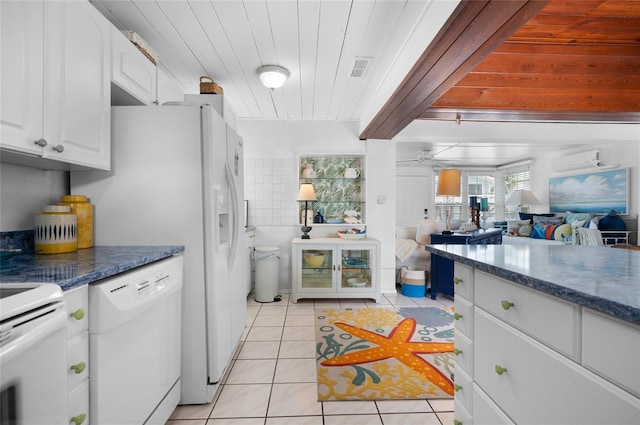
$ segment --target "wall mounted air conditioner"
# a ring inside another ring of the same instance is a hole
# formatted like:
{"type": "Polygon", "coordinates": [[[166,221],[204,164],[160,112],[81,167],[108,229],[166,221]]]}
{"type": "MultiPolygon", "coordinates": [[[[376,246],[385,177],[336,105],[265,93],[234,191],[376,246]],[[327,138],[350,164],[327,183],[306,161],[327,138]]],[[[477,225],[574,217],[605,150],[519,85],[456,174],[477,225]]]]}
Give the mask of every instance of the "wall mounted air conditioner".
{"type": "Polygon", "coordinates": [[[552,159],[552,169],[557,172],[574,170],[578,169],[594,167],[599,167],[603,164],[600,163],[600,150],[589,150],[591,151],[566,155],[561,157],[552,159]]]}

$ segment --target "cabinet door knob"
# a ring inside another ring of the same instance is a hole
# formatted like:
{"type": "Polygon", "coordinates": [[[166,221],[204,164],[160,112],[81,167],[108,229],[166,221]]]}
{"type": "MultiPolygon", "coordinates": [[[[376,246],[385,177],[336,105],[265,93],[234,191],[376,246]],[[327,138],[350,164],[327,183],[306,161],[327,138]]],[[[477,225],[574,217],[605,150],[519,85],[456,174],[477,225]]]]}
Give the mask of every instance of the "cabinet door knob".
{"type": "Polygon", "coordinates": [[[461,319],[464,316],[458,313],[454,313],[454,319],[457,320],[461,319]]]}
{"type": "Polygon", "coordinates": [[[496,365],[495,368],[496,373],[499,375],[501,375],[508,371],[507,370],[507,369],[499,365],[496,365]]]}
{"type": "Polygon", "coordinates": [[[78,415],[71,418],[70,421],[71,422],[75,425],[82,425],[86,419],[86,414],[83,413],[83,414],[78,415]]]}
{"type": "Polygon", "coordinates": [[[453,282],[453,283],[457,285],[458,284],[462,282],[463,280],[457,277],[454,277],[453,282]]]}
{"type": "Polygon", "coordinates": [[[79,309],[75,311],[71,313],[70,312],[70,316],[76,319],[76,320],[80,320],[84,318],[85,313],[83,309],[79,309]]]}
{"type": "Polygon", "coordinates": [[[460,355],[463,351],[457,348],[454,348],[454,355],[456,356],[460,355]]]}
{"type": "Polygon", "coordinates": [[[62,153],[64,150],[64,146],[60,144],[55,146],[51,149],[59,153],[62,153]]]}
{"type": "Polygon", "coordinates": [[[508,310],[512,307],[514,307],[514,303],[507,300],[502,300],[501,303],[501,305],[504,310],[508,310]]]}
{"type": "Polygon", "coordinates": [[[85,362],[81,362],[76,365],[73,365],[69,368],[72,370],[77,374],[81,374],[85,369],[86,368],[86,364],[85,362]]]}
{"type": "Polygon", "coordinates": [[[43,138],[37,139],[39,140],[34,141],[35,144],[41,147],[43,147],[47,146],[47,141],[43,138]]]}

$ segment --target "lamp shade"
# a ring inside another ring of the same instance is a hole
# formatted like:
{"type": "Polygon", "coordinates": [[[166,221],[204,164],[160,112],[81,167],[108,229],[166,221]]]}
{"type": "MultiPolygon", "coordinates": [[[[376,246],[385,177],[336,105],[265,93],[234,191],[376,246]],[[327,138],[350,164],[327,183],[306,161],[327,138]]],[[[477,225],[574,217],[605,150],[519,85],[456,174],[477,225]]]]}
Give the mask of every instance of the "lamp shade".
{"type": "Polygon", "coordinates": [[[454,169],[444,169],[439,172],[438,177],[437,196],[460,196],[460,190],[461,174],[460,170],[454,169]]]}
{"type": "Polygon", "coordinates": [[[302,183],[300,187],[299,192],[297,197],[297,201],[314,201],[317,199],[316,196],[313,186],[311,183],[302,183]]]}
{"type": "Polygon", "coordinates": [[[515,205],[519,206],[524,205],[539,205],[540,202],[530,190],[520,189],[513,192],[505,202],[506,205],[515,205]]]}
{"type": "Polygon", "coordinates": [[[278,88],[282,86],[288,78],[290,74],[288,70],[282,67],[274,65],[267,65],[261,67],[256,71],[262,84],[266,87],[272,89],[278,88]]]}

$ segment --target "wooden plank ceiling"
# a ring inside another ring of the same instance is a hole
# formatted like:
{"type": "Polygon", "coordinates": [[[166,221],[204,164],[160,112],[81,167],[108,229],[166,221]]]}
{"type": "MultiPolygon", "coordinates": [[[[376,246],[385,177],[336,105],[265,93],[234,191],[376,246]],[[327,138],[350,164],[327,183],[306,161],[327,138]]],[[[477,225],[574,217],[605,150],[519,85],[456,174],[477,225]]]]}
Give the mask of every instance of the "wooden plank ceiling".
{"type": "Polygon", "coordinates": [[[374,138],[391,139],[414,119],[506,121],[585,121],[640,122],[640,0],[593,0],[467,1],[463,0],[450,19],[388,102],[361,135],[361,139],[374,138]]]}

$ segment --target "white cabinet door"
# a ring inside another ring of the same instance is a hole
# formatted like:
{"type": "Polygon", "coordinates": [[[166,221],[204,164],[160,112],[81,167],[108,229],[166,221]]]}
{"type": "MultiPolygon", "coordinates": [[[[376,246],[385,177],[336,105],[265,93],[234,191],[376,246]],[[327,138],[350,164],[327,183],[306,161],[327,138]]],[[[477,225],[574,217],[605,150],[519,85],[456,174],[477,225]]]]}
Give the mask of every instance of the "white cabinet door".
{"type": "Polygon", "coordinates": [[[161,105],[167,102],[182,102],[186,99],[184,93],[175,80],[170,76],[160,67],[158,67],[157,78],[157,103],[161,105]]]}
{"type": "Polygon", "coordinates": [[[122,98],[117,100],[115,95],[113,105],[121,106],[132,105],[149,105],[156,101],[156,66],[136,48],[134,44],[115,27],[111,25],[111,82],[115,85],[113,94],[120,94],[122,98]]]}
{"type": "Polygon", "coordinates": [[[335,259],[338,258],[336,246],[327,245],[298,245],[297,250],[296,292],[301,293],[309,292],[312,293],[336,293],[336,286],[335,259]]]}
{"type": "Polygon", "coordinates": [[[0,95],[0,145],[3,149],[40,156],[43,154],[43,148],[34,143],[42,137],[43,104],[42,100],[43,86],[43,6],[42,2],[24,1],[1,1],[0,6],[0,72],[1,78],[0,95]]]}
{"type": "Polygon", "coordinates": [[[44,78],[44,137],[49,142],[45,150],[45,157],[78,165],[102,169],[110,169],[110,23],[89,2],[77,1],[44,2],[44,49],[45,55],[44,78]]]}
{"type": "Polygon", "coordinates": [[[350,246],[341,248],[336,259],[337,283],[337,291],[343,293],[363,293],[377,292],[377,278],[376,273],[377,267],[376,263],[377,255],[375,246],[350,246]]]}

